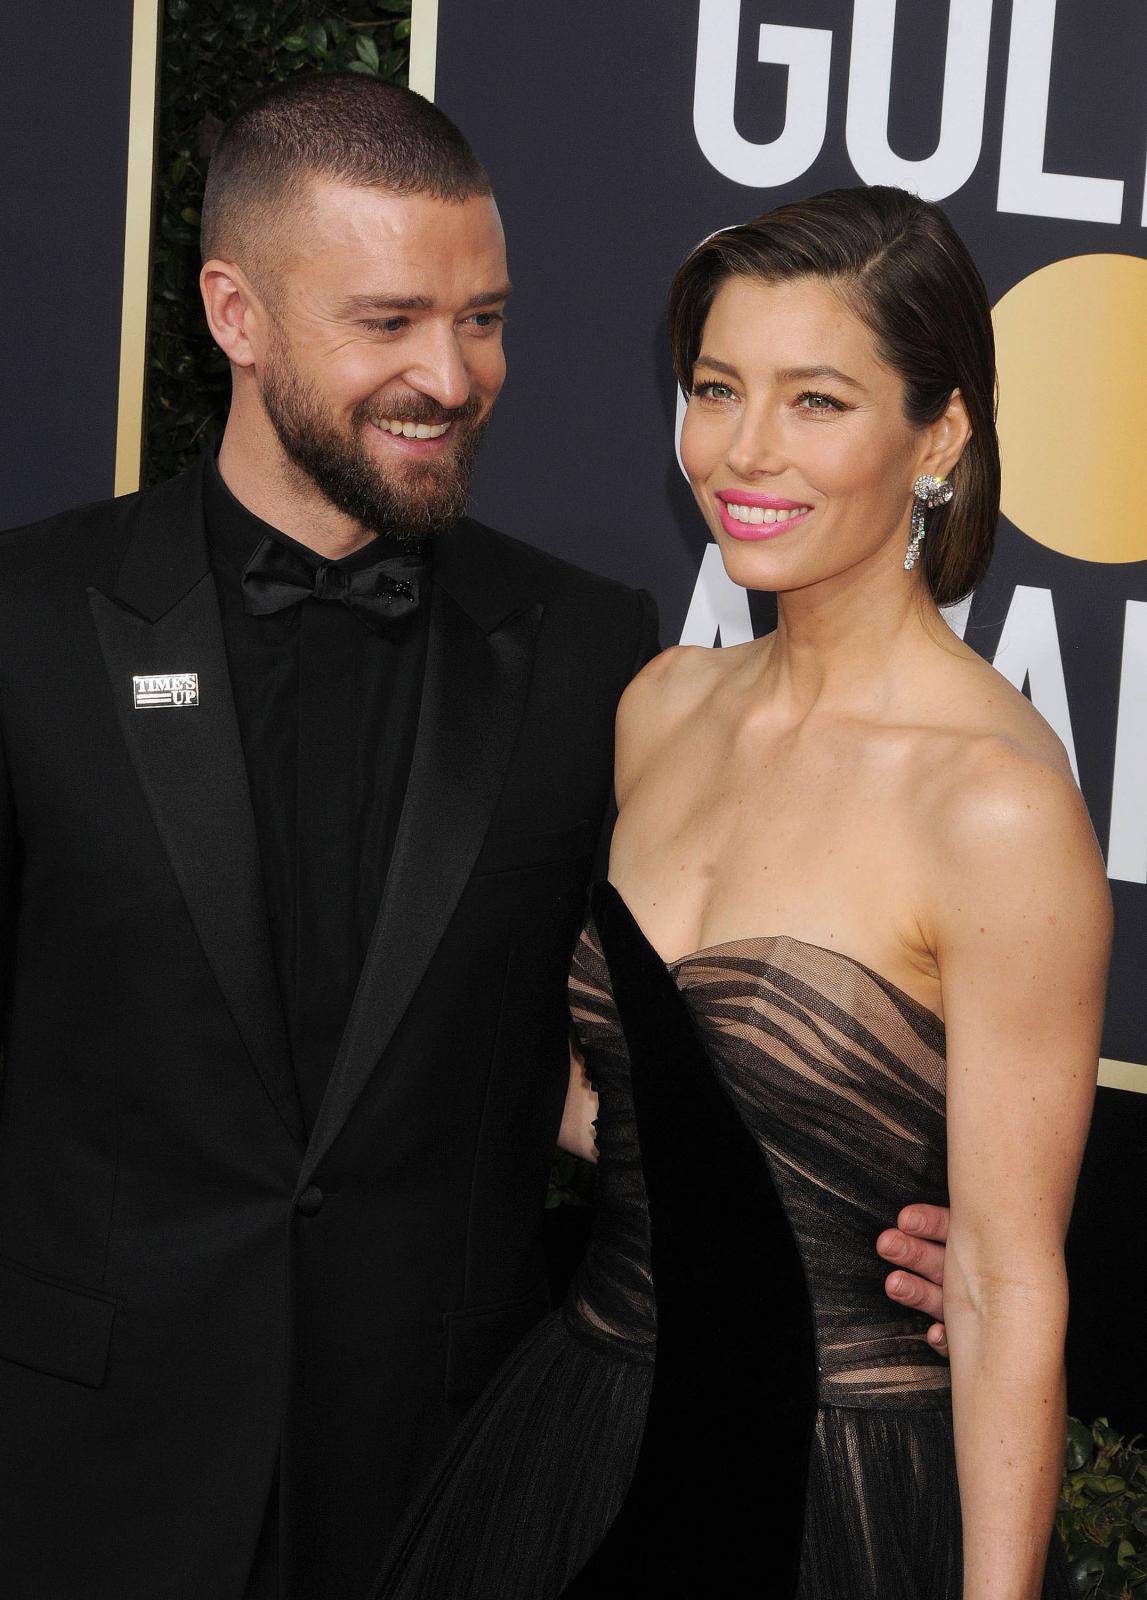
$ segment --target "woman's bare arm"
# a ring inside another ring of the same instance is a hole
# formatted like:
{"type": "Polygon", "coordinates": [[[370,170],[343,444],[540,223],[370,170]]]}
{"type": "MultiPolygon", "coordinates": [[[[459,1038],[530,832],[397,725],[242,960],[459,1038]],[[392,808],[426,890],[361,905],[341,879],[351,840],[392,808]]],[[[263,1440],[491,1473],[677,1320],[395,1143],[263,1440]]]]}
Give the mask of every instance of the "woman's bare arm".
{"type": "Polygon", "coordinates": [[[1000,741],[981,753],[944,814],[933,818],[939,843],[933,934],[941,978],[948,1045],[948,1136],[951,1218],[944,1278],[944,1303],[952,1366],[955,1434],[965,1545],[964,1600],[1038,1600],[1061,1476],[1065,1421],[1063,1350],[1068,1301],[1063,1246],[1093,1100],[1110,938],[1110,902],[1104,870],[1084,806],[1071,776],[1000,741]]]}
{"type": "Polygon", "coordinates": [[[558,1142],[559,1148],[587,1162],[596,1163],[597,1152],[594,1136],[594,1123],[597,1115],[598,1097],[589,1080],[582,1055],[571,1032],[569,1081],[558,1142]]]}

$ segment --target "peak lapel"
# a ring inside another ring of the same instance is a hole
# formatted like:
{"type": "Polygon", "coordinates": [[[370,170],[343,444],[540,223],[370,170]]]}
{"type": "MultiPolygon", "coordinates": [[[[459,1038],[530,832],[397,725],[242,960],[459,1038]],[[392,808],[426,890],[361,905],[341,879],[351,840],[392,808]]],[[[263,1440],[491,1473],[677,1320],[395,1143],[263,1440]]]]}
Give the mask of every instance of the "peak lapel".
{"type": "Polygon", "coordinates": [[[89,599],[120,725],[146,799],[205,954],[254,1065],[285,1126],[299,1145],[305,1143],[271,952],[249,789],[229,676],[217,596],[206,553],[197,475],[192,474],[139,501],[136,528],[110,594],[91,588],[89,599]],[[198,705],[136,709],[132,678],[191,672],[198,674],[198,705]]]}
{"type": "Polygon", "coordinates": [[[433,590],[430,636],[417,737],[401,820],[379,914],[337,1060],[313,1132],[299,1181],[305,1187],[376,1067],[429,964],[462,893],[488,827],[525,706],[541,604],[529,604],[490,626],[490,616],[503,609],[472,589],[467,606],[453,597],[448,561],[441,561],[433,590]]]}

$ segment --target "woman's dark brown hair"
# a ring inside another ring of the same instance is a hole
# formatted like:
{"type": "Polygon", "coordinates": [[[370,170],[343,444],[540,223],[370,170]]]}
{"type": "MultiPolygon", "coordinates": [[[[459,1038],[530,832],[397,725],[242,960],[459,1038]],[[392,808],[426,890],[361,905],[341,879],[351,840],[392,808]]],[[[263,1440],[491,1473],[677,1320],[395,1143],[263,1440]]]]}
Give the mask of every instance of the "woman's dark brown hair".
{"type": "Polygon", "coordinates": [[[893,187],[874,186],[835,190],[779,208],[708,238],[692,252],[676,273],[669,295],[669,323],[675,371],[688,394],[705,322],[719,286],[733,276],[775,283],[807,276],[833,284],[871,332],[880,359],[904,380],[904,412],[911,425],[926,426],[941,417],[955,388],[961,391],[971,424],[972,435],[950,478],[955,492],[950,504],[927,513],[924,573],[935,603],[947,606],[968,595],[982,579],[991,558],[999,512],[1000,464],[995,422],[996,374],[991,308],[986,288],[964,244],[940,207],[893,187]]]}

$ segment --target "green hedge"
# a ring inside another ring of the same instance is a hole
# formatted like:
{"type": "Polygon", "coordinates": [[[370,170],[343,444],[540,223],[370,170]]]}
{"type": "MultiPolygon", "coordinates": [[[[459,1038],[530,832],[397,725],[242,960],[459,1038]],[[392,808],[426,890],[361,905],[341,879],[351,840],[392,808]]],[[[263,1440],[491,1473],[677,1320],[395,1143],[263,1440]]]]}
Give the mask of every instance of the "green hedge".
{"type": "Polygon", "coordinates": [[[1147,1594],[1147,1451],[1138,1439],[1122,1440],[1102,1417],[1090,1429],[1073,1418],[1069,1423],[1064,1479],[1057,1525],[1068,1549],[1074,1577],[1085,1600],[1134,1600],[1147,1594]]]}
{"type": "Polygon", "coordinates": [[[222,427],[229,396],[228,364],[206,331],[197,285],[199,211],[208,156],[222,124],[259,89],[301,71],[351,70],[401,82],[406,81],[411,0],[363,0],[340,12],[306,0],[260,0],[165,0],[161,54],[155,238],[151,286],[144,482],[157,483],[183,468],[222,427]]]}

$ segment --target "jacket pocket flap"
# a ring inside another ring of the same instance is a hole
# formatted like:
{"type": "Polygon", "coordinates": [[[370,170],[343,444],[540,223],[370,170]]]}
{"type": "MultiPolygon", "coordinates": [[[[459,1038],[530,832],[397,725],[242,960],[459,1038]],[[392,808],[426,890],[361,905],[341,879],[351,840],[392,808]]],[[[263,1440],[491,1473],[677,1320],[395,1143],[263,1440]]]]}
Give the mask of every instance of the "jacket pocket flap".
{"type": "Polygon", "coordinates": [[[0,1258],[0,1358],[93,1388],[104,1383],[116,1301],[108,1296],[55,1281],[0,1258]]]}
{"type": "Polygon", "coordinates": [[[549,1310],[548,1294],[543,1289],[525,1298],[488,1307],[451,1313],[446,1316],[447,1342],[446,1398],[453,1401],[470,1399],[479,1394],[516,1345],[549,1310]]]}

